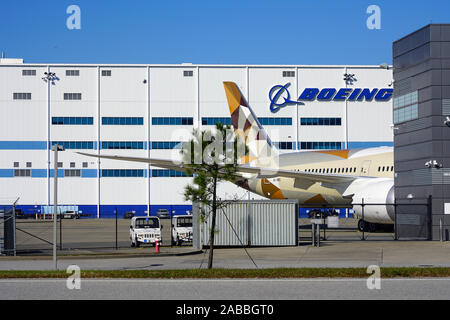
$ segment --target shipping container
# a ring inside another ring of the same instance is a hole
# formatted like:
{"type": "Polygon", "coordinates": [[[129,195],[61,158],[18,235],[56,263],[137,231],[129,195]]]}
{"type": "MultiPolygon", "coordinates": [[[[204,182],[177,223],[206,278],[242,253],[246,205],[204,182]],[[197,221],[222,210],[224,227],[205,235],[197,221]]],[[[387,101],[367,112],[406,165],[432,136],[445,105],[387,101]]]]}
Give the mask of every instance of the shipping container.
{"type": "MultiPolygon", "coordinates": [[[[251,200],[249,201],[227,201],[225,206],[217,211],[214,244],[219,247],[254,246],[294,246],[298,245],[298,202],[295,200],[251,200]]],[[[208,206],[195,204],[193,206],[193,231],[194,235],[193,246],[197,248],[208,247],[210,235],[212,215],[208,206]],[[204,219],[200,218],[202,210],[204,213],[204,219]]]]}

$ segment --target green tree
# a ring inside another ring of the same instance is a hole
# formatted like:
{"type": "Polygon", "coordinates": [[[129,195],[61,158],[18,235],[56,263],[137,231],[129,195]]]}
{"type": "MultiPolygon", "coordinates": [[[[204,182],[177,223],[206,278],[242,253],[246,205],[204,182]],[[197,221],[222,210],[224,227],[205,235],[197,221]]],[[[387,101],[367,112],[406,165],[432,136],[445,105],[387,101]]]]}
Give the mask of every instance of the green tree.
{"type": "Polygon", "coordinates": [[[214,238],[215,234],[216,216],[218,211],[226,206],[225,201],[217,197],[217,188],[219,184],[224,181],[235,182],[242,178],[237,175],[238,161],[241,157],[246,155],[248,151],[242,139],[234,135],[229,125],[225,126],[219,122],[216,125],[214,134],[211,130],[199,131],[194,128],[191,140],[183,145],[181,152],[183,156],[183,161],[186,167],[185,171],[187,175],[193,175],[193,183],[186,186],[184,196],[186,201],[196,202],[203,205],[207,209],[206,211],[200,210],[200,218],[202,223],[206,219],[210,219],[210,248],[208,262],[208,269],[212,268],[213,264],[214,238]]]}

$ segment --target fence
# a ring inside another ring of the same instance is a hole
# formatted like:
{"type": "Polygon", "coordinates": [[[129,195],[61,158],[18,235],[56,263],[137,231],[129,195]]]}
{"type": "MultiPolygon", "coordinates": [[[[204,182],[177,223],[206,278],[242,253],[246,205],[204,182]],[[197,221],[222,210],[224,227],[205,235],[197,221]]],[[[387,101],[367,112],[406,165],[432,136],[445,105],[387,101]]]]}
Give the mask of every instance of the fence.
{"type": "MultiPolygon", "coordinates": [[[[117,217],[104,219],[84,219],[75,215],[58,214],[57,219],[57,249],[62,252],[67,252],[75,250],[82,250],[90,252],[110,252],[111,250],[129,248],[131,247],[130,234],[130,224],[132,215],[127,215],[127,211],[123,211],[117,210],[117,217]]],[[[0,207],[1,216],[0,221],[1,231],[0,235],[1,253],[14,255],[15,251],[18,255],[31,254],[51,254],[53,249],[53,213],[32,215],[28,214],[23,214],[20,210],[16,210],[16,214],[12,215],[12,206],[0,207]],[[15,250],[5,248],[4,243],[8,244],[15,243],[15,250]],[[7,222],[14,222],[14,227],[10,226],[7,222]],[[5,232],[6,229],[14,232],[5,232]],[[12,234],[15,238],[10,238],[12,234]]],[[[171,218],[167,219],[160,219],[162,236],[162,246],[171,246],[171,218]]]]}

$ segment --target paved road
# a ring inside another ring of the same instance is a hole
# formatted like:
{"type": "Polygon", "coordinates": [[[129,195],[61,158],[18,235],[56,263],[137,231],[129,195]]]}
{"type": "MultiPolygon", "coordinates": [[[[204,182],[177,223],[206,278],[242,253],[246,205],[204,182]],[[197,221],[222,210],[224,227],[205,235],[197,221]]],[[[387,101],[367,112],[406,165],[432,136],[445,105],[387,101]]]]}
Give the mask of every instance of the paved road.
{"type": "MultiPolygon", "coordinates": [[[[254,260],[259,268],[286,267],[366,267],[373,264],[380,266],[439,266],[450,267],[450,242],[412,242],[392,241],[384,242],[380,241],[336,242],[327,241],[322,247],[318,248],[305,245],[296,247],[264,248],[248,248],[247,251],[254,260]]],[[[59,261],[59,268],[64,271],[70,264],[77,264],[82,270],[95,269],[189,269],[197,269],[201,266],[206,267],[208,253],[182,256],[153,256],[145,257],[81,259],[72,258],[59,261]]],[[[214,268],[256,268],[242,248],[235,248],[231,249],[215,249],[214,268]]],[[[54,268],[50,256],[45,260],[27,260],[17,257],[12,259],[8,257],[0,257],[0,270],[46,270],[54,268]]]]}
{"type": "Polygon", "coordinates": [[[223,280],[166,280],[118,279],[114,280],[108,279],[101,280],[81,279],[80,290],[66,288],[66,280],[54,280],[22,279],[0,280],[0,300],[13,299],[128,299],[150,299],[155,296],[162,300],[172,299],[181,300],[252,300],[303,299],[343,299],[347,300],[358,299],[380,299],[384,300],[399,299],[450,299],[450,278],[434,278],[432,279],[381,279],[381,289],[368,290],[365,279],[287,279],[259,280],[255,279],[223,280]]]}

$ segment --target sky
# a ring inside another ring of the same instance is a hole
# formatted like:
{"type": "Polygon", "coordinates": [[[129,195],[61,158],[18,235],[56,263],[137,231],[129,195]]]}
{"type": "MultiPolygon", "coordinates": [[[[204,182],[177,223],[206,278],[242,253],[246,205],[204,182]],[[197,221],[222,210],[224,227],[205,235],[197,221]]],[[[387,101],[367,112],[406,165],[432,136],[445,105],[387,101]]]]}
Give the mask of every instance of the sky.
{"type": "Polygon", "coordinates": [[[209,0],[172,1],[134,0],[123,1],[109,0],[40,0],[3,0],[0,9],[0,49],[9,58],[22,58],[28,63],[178,64],[183,63],[206,64],[270,64],[293,65],[348,64],[352,65],[392,63],[392,42],[430,23],[450,23],[450,0],[407,1],[403,0],[383,1],[379,0],[363,1],[288,0],[270,1],[229,0],[225,1],[209,0]],[[370,5],[377,5],[380,9],[380,29],[369,29],[366,24],[372,13],[365,12],[370,5]],[[73,12],[65,12],[70,5],[77,5],[80,9],[80,29],[68,29],[67,22],[73,12]]]}

